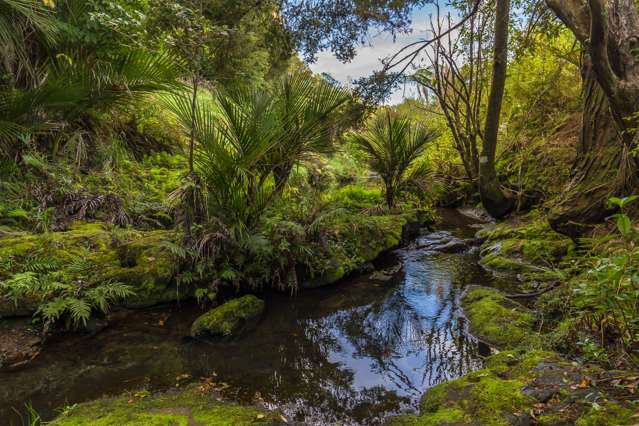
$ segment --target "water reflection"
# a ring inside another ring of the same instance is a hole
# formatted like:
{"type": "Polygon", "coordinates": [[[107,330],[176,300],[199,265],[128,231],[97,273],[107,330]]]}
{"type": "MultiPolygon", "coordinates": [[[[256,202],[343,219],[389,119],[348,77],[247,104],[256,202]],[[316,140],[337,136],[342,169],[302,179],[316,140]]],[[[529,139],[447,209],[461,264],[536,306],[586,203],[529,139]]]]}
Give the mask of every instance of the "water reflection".
{"type": "Polygon", "coordinates": [[[251,403],[257,398],[281,409],[291,418],[310,424],[377,424],[388,415],[416,408],[424,389],[479,367],[478,345],[468,334],[466,326],[459,317],[459,299],[465,285],[491,280],[477,265],[474,256],[467,254],[434,254],[425,250],[405,249],[397,252],[396,259],[404,266],[390,281],[384,282],[363,277],[335,287],[308,291],[293,299],[278,294],[267,298],[267,314],[257,330],[242,340],[227,344],[214,344],[184,340],[190,323],[198,313],[194,308],[174,311],[164,327],[157,327],[157,318],[166,311],[139,312],[90,340],[64,341],[52,347],[29,369],[21,372],[0,374],[0,414],[9,412],[7,407],[31,400],[44,413],[51,413],[54,407],[142,386],[161,388],[174,385],[176,376],[187,373],[195,378],[212,376],[230,385],[226,392],[229,397],[251,403]]]}

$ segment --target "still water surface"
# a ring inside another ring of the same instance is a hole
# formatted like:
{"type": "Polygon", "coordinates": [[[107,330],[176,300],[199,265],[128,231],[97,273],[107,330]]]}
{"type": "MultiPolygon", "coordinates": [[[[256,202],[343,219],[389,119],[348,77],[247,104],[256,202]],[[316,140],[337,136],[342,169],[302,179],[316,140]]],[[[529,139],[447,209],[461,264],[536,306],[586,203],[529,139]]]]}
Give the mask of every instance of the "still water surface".
{"type": "MultiPolygon", "coordinates": [[[[140,388],[159,390],[174,386],[188,376],[196,380],[206,376],[223,385],[225,396],[248,403],[259,401],[280,409],[291,419],[309,424],[378,424],[387,416],[416,409],[420,397],[427,388],[480,367],[479,345],[469,334],[460,313],[459,300],[465,286],[471,284],[495,285],[494,280],[477,265],[476,255],[471,253],[445,254],[417,248],[442,234],[424,232],[416,244],[397,251],[383,262],[385,266],[402,265],[389,279],[380,279],[379,274],[359,276],[332,287],[305,291],[292,298],[284,295],[266,296],[267,312],[256,331],[233,343],[215,344],[185,340],[191,323],[201,312],[196,305],[184,305],[123,314],[105,330],[93,337],[76,337],[48,343],[42,355],[25,370],[0,374],[0,419],[17,418],[11,407],[22,407],[28,402],[46,418],[51,418],[61,406],[140,388]]],[[[470,236],[471,229],[457,225],[451,232],[461,237],[470,236]]]]}

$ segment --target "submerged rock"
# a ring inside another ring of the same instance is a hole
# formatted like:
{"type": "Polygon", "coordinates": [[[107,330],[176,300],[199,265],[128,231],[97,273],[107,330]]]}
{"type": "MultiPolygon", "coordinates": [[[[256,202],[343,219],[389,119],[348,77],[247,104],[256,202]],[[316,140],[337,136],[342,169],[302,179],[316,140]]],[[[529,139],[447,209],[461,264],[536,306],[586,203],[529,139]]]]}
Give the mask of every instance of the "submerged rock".
{"type": "Polygon", "coordinates": [[[373,272],[370,276],[370,279],[378,281],[389,281],[402,269],[403,265],[400,263],[391,267],[373,272]]]}
{"type": "Polygon", "coordinates": [[[466,251],[468,248],[468,243],[464,240],[457,238],[447,231],[439,231],[427,234],[419,238],[411,247],[415,249],[423,249],[430,252],[449,253],[458,253],[466,251]]]}
{"type": "Polygon", "coordinates": [[[191,336],[195,338],[209,337],[218,338],[234,338],[255,327],[261,318],[265,308],[264,302],[256,297],[251,295],[247,295],[240,298],[231,300],[207,312],[196,319],[191,328],[191,336]]]}
{"type": "Polygon", "coordinates": [[[0,324],[0,370],[8,370],[17,369],[27,364],[39,354],[42,341],[41,336],[32,329],[26,320],[3,320],[0,324]]]}
{"type": "Polygon", "coordinates": [[[193,385],[183,390],[175,390],[162,394],[152,395],[147,391],[141,391],[134,394],[113,398],[107,398],[74,406],[49,424],[53,426],[71,426],[88,425],[99,426],[178,425],[227,426],[238,425],[273,425],[286,424],[278,412],[268,411],[254,407],[248,407],[221,401],[218,395],[208,383],[200,386],[193,385]]]}

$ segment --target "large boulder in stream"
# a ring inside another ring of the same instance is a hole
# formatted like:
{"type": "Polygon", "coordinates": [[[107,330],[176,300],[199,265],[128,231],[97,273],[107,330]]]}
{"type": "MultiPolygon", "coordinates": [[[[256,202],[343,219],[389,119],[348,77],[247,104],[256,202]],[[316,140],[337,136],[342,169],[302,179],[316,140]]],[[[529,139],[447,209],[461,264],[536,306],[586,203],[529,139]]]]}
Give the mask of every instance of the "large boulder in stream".
{"type": "Polygon", "coordinates": [[[196,319],[191,328],[191,336],[195,338],[232,338],[237,337],[255,327],[261,318],[265,309],[265,305],[263,301],[252,295],[247,295],[240,298],[229,301],[207,312],[196,319]]]}

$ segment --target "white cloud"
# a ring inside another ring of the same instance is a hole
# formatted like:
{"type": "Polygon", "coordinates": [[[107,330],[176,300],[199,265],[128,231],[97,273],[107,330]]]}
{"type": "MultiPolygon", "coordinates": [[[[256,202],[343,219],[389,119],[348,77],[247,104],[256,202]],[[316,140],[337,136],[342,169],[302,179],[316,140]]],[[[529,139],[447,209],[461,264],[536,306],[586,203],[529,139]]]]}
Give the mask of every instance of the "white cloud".
{"type": "MultiPolygon", "coordinates": [[[[393,54],[408,44],[419,40],[429,38],[428,29],[430,28],[429,15],[433,10],[432,5],[416,10],[412,15],[412,32],[408,34],[398,34],[394,39],[391,35],[384,33],[370,37],[369,44],[363,45],[358,48],[356,57],[350,63],[343,63],[338,60],[328,51],[321,52],[315,64],[310,64],[310,68],[317,73],[327,73],[337,80],[344,84],[361,77],[368,76],[374,71],[382,68],[380,60],[393,54]]],[[[397,89],[392,95],[388,103],[393,104],[401,103],[404,98],[415,96],[416,89],[408,85],[397,89]]]]}

